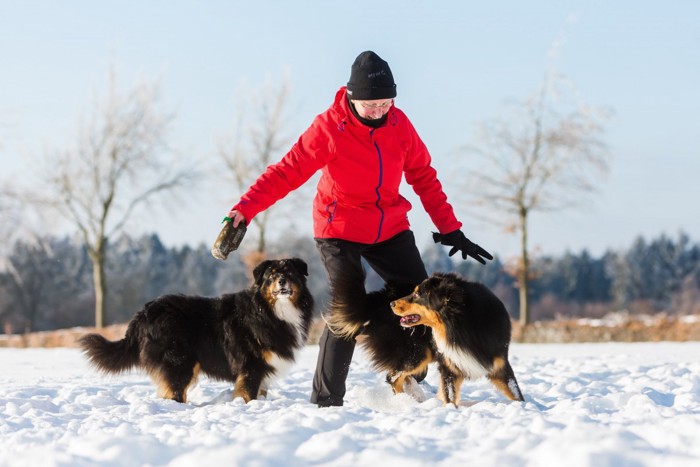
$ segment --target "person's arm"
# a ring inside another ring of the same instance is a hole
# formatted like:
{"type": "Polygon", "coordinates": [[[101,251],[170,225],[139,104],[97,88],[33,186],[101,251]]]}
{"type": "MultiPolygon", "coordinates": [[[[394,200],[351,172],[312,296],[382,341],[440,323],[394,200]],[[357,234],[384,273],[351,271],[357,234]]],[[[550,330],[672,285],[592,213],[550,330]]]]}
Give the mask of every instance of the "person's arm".
{"type": "Polygon", "coordinates": [[[434,242],[452,247],[448,256],[452,256],[460,250],[465,261],[468,255],[485,265],[485,259],[492,260],[493,256],[480,246],[470,241],[461,230],[462,223],[457,220],[452,207],[448,202],[440,182],[437,178],[437,172],[431,165],[431,158],[425,145],[412,127],[410,126],[413,134],[410,153],[407,158],[404,171],[407,183],[411,185],[423,204],[424,208],[439,231],[439,233],[433,233],[434,242]]]}
{"type": "Polygon", "coordinates": [[[418,196],[425,210],[440,233],[448,233],[461,228],[462,223],[458,221],[443,189],[441,183],[438,179],[436,170],[431,166],[431,157],[427,148],[408,120],[407,122],[410,140],[408,152],[404,166],[404,174],[407,182],[418,196]]]}
{"type": "Polygon", "coordinates": [[[233,207],[228,214],[235,226],[242,220],[248,223],[259,213],[263,211],[303,184],[317,171],[326,164],[329,152],[327,140],[318,129],[318,123],[314,122],[312,126],[304,132],[288,153],[278,163],[268,166],[267,168],[233,207]]]}

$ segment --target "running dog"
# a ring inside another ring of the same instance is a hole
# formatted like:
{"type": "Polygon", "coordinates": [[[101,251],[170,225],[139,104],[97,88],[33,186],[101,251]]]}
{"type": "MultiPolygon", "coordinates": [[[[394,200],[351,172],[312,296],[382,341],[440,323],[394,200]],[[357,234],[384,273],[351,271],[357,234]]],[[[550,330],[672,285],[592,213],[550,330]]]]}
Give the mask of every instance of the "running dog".
{"type": "Polygon", "coordinates": [[[159,396],[183,403],[187,401],[187,389],[195,383],[200,372],[212,378],[234,383],[233,398],[241,397],[246,403],[266,393],[269,382],[274,378],[279,378],[295,360],[296,354],[305,344],[312,316],[313,298],[306,285],[307,265],[301,258],[262,261],[253,271],[254,283],[249,289],[215,298],[179,295],[166,295],[149,302],[132,319],[122,340],[113,342],[98,334],[89,334],[81,338],[79,343],[91,364],[104,373],[121,373],[134,368],[143,368],[158,387],[159,396]]]}
{"type": "Polygon", "coordinates": [[[426,326],[432,328],[432,337],[436,348],[440,380],[438,396],[445,404],[459,405],[461,384],[466,379],[476,379],[485,375],[509,400],[524,401],[523,397],[508,359],[508,352],[511,335],[511,321],[504,304],[483,284],[469,282],[452,273],[435,273],[416,287],[412,294],[391,302],[392,311],[400,317],[400,324],[405,327],[426,326]]]}
{"type": "Polygon", "coordinates": [[[400,393],[409,388],[415,392],[415,382],[425,376],[428,366],[435,358],[435,351],[430,328],[422,326],[409,330],[402,327],[400,318],[393,313],[389,305],[392,301],[405,295],[415,288],[415,284],[387,283],[383,289],[367,293],[364,286],[365,274],[361,268],[347,267],[332,283],[332,298],[328,313],[324,317],[331,333],[346,339],[355,339],[367,353],[376,371],[387,372],[386,379],[395,393],[400,393]]]}

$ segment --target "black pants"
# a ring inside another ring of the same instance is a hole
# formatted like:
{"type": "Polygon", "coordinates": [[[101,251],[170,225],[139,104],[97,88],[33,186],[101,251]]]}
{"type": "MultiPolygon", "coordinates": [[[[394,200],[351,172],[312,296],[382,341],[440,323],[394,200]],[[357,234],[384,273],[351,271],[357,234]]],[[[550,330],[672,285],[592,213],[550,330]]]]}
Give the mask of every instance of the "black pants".
{"type": "MultiPolygon", "coordinates": [[[[428,276],[415,243],[413,232],[405,231],[388,240],[374,244],[364,244],[335,239],[316,239],[316,243],[332,286],[336,275],[346,267],[361,267],[361,259],[364,258],[370,266],[385,282],[393,280],[406,282],[411,281],[417,284],[428,276]]],[[[310,401],[321,406],[342,406],[346,388],[345,383],[354,351],[355,341],[336,337],[325,327],[319,342],[319,352],[310,401]]]]}

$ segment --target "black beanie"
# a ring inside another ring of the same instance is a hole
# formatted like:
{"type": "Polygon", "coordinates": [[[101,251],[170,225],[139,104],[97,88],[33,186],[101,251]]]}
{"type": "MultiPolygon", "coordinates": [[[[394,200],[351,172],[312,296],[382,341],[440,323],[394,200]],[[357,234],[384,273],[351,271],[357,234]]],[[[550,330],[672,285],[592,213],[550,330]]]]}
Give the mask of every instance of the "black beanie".
{"type": "Polygon", "coordinates": [[[347,94],[350,99],[363,100],[368,100],[387,99],[396,97],[396,87],[392,73],[387,62],[383,60],[375,53],[371,51],[364,51],[357,57],[352,65],[350,78],[347,84],[347,94]]]}

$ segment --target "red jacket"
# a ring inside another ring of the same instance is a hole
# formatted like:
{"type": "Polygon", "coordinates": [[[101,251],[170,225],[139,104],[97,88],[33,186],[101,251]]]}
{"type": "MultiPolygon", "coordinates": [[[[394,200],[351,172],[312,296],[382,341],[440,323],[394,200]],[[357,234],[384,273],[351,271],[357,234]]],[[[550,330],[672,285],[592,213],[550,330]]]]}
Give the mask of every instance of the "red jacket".
{"type": "Polygon", "coordinates": [[[338,91],[331,107],[317,117],[281,161],[268,167],[234,207],[249,222],[253,217],[303,184],[318,170],[322,171],[313,205],[314,238],[335,238],[368,244],[384,241],[410,228],[407,214],[412,206],[399,192],[402,175],[413,188],[440,233],[448,233],[460,228],[462,224],[456,218],[433,168],[428,150],[405,114],[393,105],[388,112],[386,124],[375,129],[360,123],[350,110],[344,86],[338,91]]]}

